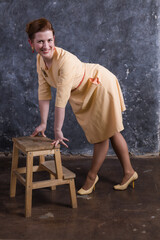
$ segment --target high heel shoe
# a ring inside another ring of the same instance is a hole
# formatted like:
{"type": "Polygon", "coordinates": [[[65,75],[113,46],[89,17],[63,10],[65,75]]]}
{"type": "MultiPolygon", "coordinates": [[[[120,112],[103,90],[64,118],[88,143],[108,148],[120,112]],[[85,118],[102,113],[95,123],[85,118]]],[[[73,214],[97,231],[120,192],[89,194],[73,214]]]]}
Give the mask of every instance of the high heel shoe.
{"type": "Polygon", "coordinates": [[[99,179],[98,175],[97,175],[95,180],[92,186],[91,187],[91,188],[87,189],[89,190],[86,190],[82,188],[78,191],[77,192],[78,194],[83,195],[91,194],[94,189],[95,191],[95,186],[99,179]]]}
{"type": "Polygon", "coordinates": [[[119,184],[114,186],[114,189],[117,190],[123,190],[127,189],[128,185],[132,182],[132,186],[134,189],[134,181],[138,179],[138,175],[137,172],[134,172],[134,173],[125,184],[121,185],[119,184]]]}

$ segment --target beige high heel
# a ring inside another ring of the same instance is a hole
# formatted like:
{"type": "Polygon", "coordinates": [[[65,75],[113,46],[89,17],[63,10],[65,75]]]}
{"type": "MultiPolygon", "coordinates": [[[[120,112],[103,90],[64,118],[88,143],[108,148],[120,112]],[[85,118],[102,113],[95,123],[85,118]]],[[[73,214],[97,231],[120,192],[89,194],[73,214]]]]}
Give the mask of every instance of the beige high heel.
{"type": "Polygon", "coordinates": [[[134,189],[134,181],[138,179],[138,175],[137,172],[134,172],[134,173],[125,184],[121,185],[119,184],[114,186],[114,189],[117,190],[126,190],[127,189],[129,184],[132,182],[132,186],[134,189]]]}
{"type": "Polygon", "coordinates": [[[91,187],[91,188],[87,189],[89,190],[86,190],[82,188],[78,191],[77,192],[78,194],[83,195],[91,194],[94,189],[95,191],[95,186],[99,179],[98,175],[97,175],[95,180],[92,186],[91,187]]]}

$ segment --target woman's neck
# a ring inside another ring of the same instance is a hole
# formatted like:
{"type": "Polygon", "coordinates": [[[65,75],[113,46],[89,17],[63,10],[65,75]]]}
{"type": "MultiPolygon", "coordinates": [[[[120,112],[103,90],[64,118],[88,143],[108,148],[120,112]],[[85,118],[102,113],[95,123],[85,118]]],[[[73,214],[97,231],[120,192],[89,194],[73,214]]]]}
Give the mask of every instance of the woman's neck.
{"type": "Polygon", "coordinates": [[[54,56],[55,51],[54,50],[52,57],[50,58],[45,59],[47,58],[43,58],[45,65],[47,69],[50,69],[52,65],[52,61],[54,56]]]}
{"type": "Polygon", "coordinates": [[[52,64],[52,61],[53,57],[50,59],[43,59],[46,67],[47,69],[51,69],[50,68],[52,64]]]}

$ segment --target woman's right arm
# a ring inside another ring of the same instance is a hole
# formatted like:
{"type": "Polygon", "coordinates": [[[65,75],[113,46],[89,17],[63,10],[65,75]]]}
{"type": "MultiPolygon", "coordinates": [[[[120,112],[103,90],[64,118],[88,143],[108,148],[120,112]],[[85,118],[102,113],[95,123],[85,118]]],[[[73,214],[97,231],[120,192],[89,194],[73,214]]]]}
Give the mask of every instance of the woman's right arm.
{"type": "Polygon", "coordinates": [[[37,135],[39,133],[43,134],[41,135],[45,137],[47,136],[44,133],[46,129],[47,125],[47,122],[49,110],[50,100],[39,100],[39,105],[41,120],[41,124],[37,127],[35,129],[31,136],[33,136],[33,137],[37,135]]]}

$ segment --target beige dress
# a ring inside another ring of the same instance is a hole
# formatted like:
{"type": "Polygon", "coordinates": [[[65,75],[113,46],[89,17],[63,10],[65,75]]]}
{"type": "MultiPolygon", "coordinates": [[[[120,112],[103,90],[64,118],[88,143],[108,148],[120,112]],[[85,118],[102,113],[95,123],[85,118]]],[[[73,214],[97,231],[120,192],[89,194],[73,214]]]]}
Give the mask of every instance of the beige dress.
{"type": "Polygon", "coordinates": [[[91,143],[95,143],[103,141],[114,135],[114,133],[122,131],[124,129],[122,119],[122,113],[125,109],[125,106],[120,86],[116,77],[112,73],[102,66],[98,64],[83,63],[74,55],[60,48],[56,47],[51,67],[48,71],[42,58],[38,53],[37,58],[37,68],[39,83],[38,96],[39,94],[39,100],[51,100],[51,87],[56,87],[56,99],[55,106],[64,108],[69,100],[70,104],[78,122],[84,131],[87,139],[91,143]]]}

